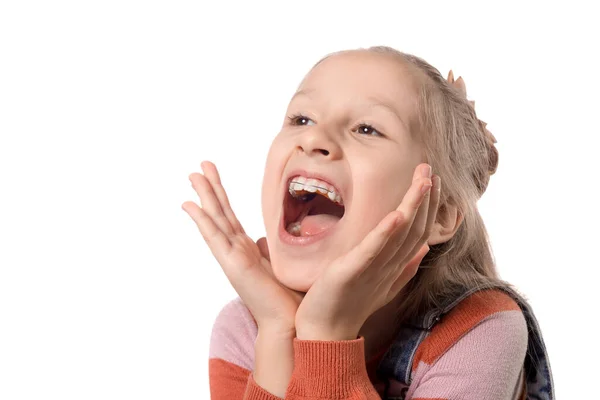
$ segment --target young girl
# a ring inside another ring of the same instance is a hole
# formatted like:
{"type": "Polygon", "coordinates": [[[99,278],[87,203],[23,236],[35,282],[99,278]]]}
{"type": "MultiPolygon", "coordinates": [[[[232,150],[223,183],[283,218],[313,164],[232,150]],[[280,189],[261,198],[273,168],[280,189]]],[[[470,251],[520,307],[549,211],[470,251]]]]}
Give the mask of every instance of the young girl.
{"type": "Polygon", "coordinates": [[[311,69],[290,101],[283,128],[273,141],[266,163],[262,193],[262,208],[267,237],[254,242],[247,236],[231,208],[214,164],[202,162],[202,172],[189,175],[203,207],[187,201],[181,206],[191,217],[240,298],[226,305],[214,324],[210,352],[210,383],[212,399],[524,399],[554,399],[552,376],[541,332],[527,302],[497,275],[483,222],[476,206],[498,164],[494,137],[477,118],[461,78],[455,81],[451,72],[445,80],[435,68],[419,58],[385,47],[346,51],[327,56],[311,69]]]}

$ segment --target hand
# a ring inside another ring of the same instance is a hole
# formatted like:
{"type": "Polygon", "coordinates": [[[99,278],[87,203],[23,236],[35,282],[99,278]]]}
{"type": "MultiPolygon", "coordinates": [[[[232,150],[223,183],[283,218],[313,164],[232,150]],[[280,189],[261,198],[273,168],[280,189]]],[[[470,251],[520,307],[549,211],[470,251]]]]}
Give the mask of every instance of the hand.
{"type": "Polygon", "coordinates": [[[281,285],[273,275],[266,241],[263,237],[256,243],[246,234],[231,208],[216,167],[211,162],[203,162],[201,166],[204,174],[192,173],[189,177],[193,187],[199,196],[202,208],[192,202],[182,203],[182,209],[187,212],[197,225],[204,239],[232,285],[254,317],[261,332],[267,332],[283,336],[295,334],[295,314],[303,295],[281,285]]]}
{"type": "Polygon", "coordinates": [[[297,338],[305,340],[351,340],[356,339],[360,329],[369,316],[377,310],[391,301],[416,273],[423,258],[429,250],[426,243],[430,235],[436,217],[440,196],[440,176],[428,177],[428,166],[421,164],[416,168],[412,184],[398,208],[390,213],[351,251],[334,261],[311,287],[305,296],[296,314],[296,326],[297,338]],[[422,190],[432,185],[434,186],[423,195],[422,190]]]}

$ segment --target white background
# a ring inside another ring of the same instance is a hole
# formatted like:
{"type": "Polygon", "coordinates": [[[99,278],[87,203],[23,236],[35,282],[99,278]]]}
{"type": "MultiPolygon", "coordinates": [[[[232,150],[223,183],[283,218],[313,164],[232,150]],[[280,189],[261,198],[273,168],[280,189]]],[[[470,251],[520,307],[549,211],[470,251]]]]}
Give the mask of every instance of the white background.
{"type": "Polygon", "coordinates": [[[335,50],[384,44],[421,56],[445,73],[451,68],[466,80],[469,96],[499,142],[500,166],[479,206],[493,242],[500,273],[528,296],[538,316],[550,354],[558,398],[588,398],[597,379],[597,322],[598,214],[597,205],[599,76],[597,15],[583,2],[493,2],[360,2],[298,2],[105,1],[15,1],[0,2],[0,399],[208,399],[208,348],[211,325],[220,308],[235,295],[181,204],[188,200],[198,201],[187,179],[204,158],[216,162],[235,210],[252,237],[263,236],[259,189],[267,150],[283,119],[287,103],[304,74],[320,57],[335,50]]]}

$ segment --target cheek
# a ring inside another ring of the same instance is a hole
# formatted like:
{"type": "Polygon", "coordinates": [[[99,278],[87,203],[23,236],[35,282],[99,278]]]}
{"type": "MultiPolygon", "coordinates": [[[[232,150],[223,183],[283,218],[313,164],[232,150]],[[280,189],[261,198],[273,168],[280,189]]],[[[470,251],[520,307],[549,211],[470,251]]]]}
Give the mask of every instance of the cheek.
{"type": "Polygon", "coordinates": [[[278,212],[280,204],[276,204],[280,199],[280,185],[285,164],[285,157],[280,144],[276,137],[272,144],[268,154],[263,177],[261,197],[261,202],[265,225],[269,225],[267,218],[275,215],[278,212]]]}
{"type": "Polygon", "coordinates": [[[399,161],[397,155],[379,163],[365,162],[356,165],[361,169],[354,169],[358,172],[353,173],[353,183],[354,191],[353,198],[354,218],[362,218],[369,231],[375,227],[387,214],[398,207],[411,184],[413,171],[418,163],[413,166],[408,160],[404,162],[399,161]]]}

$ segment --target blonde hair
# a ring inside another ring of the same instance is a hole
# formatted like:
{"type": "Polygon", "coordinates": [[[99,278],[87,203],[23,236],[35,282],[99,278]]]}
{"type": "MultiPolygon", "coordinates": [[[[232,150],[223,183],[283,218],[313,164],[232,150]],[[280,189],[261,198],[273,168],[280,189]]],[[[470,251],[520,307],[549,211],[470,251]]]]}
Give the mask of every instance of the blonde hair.
{"type": "MultiPolygon", "coordinates": [[[[485,226],[477,207],[477,201],[487,188],[491,174],[496,171],[498,164],[498,151],[485,133],[485,126],[478,120],[472,104],[440,74],[438,70],[421,58],[384,46],[376,46],[365,50],[396,57],[413,71],[415,88],[417,93],[415,117],[411,124],[411,133],[423,141],[425,158],[435,173],[441,177],[442,186],[440,204],[441,211],[449,204],[454,204],[463,219],[455,234],[446,242],[430,246],[430,251],[423,260],[417,274],[402,290],[402,298],[397,315],[399,324],[420,317],[430,309],[441,307],[447,299],[452,299],[469,289],[497,285],[512,286],[499,278],[485,226]]],[[[320,62],[336,53],[324,57],[320,62]]]]}

